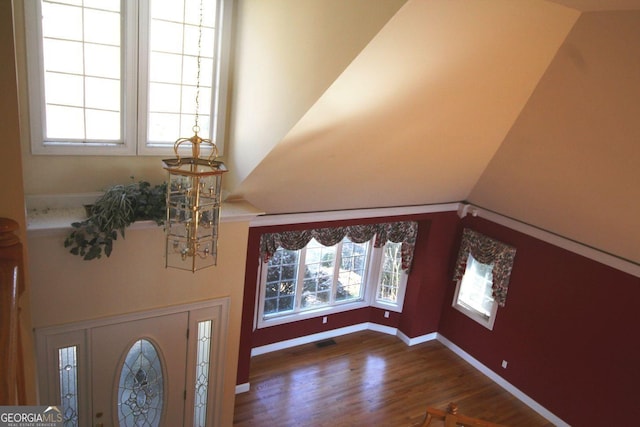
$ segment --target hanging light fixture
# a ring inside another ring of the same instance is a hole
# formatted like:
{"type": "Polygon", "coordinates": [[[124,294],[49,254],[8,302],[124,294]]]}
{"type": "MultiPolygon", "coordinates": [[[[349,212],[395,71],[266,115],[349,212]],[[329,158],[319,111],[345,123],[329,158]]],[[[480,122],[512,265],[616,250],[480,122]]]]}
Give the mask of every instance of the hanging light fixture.
{"type": "Polygon", "coordinates": [[[221,186],[222,176],[227,170],[223,162],[216,160],[218,153],[217,145],[209,139],[204,139],[199,136],[198,114],[199,104],[201,59],[200,55],[202,31],[202,3],[201,1],[198,46],[196,90],[196,101],[195,124],[193,128],[194,135],[189,138],[179,138],[174,145],[175,158],[163,160],[163,167],[170,173],[167,188],[166,255],[166,267],[195,271],[216,265],[217,261],[217,243],[221,201],[221,186]],[[178,151],[182,144],[191,145],[191,157],[181,157],[178,151]],[[210,147],[211,152],[207,158],[201,158],[202,147],[210,147]]]}

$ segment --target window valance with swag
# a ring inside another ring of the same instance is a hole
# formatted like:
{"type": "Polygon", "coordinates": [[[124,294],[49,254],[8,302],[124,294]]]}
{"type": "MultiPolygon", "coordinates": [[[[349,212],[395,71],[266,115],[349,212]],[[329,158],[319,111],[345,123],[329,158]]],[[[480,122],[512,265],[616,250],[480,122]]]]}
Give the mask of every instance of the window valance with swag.
{"type": "Polygon", "coordinates": [[[412,261],[418,227],[417,222],[411,221],[347,226],[304,230],[262,234],[260,242],[260,252],[263,262],[268,262],[279,247],[289,250],[299,250],[304,248],[313,237],[321,244],[327,246],[333,246],[340,242],[345,236],[355,243],[363,243],[369,241],[375,236],[374,246],[379,249],[389,241],[395,243],[402,243],[401,249],[402,257],[402,270],[409,271],[412,261]]]}
{"type": "Polygon", "coordinates": [[[506,299],[508,285],[516,252],[515,248],[493,239],[465,227],[463,234],[454,274],[454,280],[460,280],[464,274],[466,266],[466,262],[470,253],[478,262],[485,264],[493,264],[493,282],[492,286],[494,300],[502,307],[504,307],[506,299]]]}

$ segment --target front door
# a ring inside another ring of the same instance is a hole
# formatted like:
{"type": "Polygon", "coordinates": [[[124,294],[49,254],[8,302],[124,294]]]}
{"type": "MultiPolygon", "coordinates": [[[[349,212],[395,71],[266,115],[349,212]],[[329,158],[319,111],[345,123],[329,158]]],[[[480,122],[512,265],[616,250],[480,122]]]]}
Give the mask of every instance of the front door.
{"type": "Polygon", "coordinates": [[[187,333],[189,317],[187,312],[182,312],[93,328],[91,332],[91,376],[93,425],[97,427],[110,426],[119,427],[140,426],[157,427],[164,426],[171,427],[183,425],[185,396],[185,371],[187,363],[187,333]]]}
{"type": "Polygon", "coordinates": [[[41,404],[58,405],[62,408],[65,427],[126,427],[130,426],[161,427],[215,427],[221,424],[225,343],[229,298],[221,298],[178,306],[40,329],[36,330],[36,338],[40,371],[39,380],[41,404]]]}

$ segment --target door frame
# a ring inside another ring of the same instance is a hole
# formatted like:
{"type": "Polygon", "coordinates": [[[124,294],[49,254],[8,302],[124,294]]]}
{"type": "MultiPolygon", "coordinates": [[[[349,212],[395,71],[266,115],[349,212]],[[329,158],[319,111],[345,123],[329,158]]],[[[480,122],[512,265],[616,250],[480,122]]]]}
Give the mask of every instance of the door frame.
{"type": "Polygon", "coordinates": [[[59,375],[57,365],[57,348],[76,346],[77,362],[78,426],[91,425],[93,413],[91,391],[91,332],[93,328],[185,312],[189,312],[188,321],[189,338],[187,342],[187,365],[184,425],[190,427],[193,423],[193,411],[195,399],[195,376],[197,345],[197,323],[204,320],[212,320],[211,331],[209,378],[207,401],[207,426],[219,426],[221,422],[225,359],[228,328],[229,296],[209,300],[83,321],[35,329],[36,354],[38,371],[38,402],[47,405],[56,405],[61,401],[60,394],[59,375]]]}

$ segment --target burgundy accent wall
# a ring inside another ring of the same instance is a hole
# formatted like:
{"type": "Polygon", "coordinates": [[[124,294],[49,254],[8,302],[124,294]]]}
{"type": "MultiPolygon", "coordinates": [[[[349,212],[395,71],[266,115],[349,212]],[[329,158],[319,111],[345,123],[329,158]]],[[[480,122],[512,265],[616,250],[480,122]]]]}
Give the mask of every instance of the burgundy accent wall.
{"type": "Polygon", "coordinates": [[[237,385],[249,382],[250,356],[252,348],[326,331],[368,322],[397,328],[410,337],[414,337],[436,331],[445,291],[443,283],[448,273],[448,263],[451,258],[452,243],[458,231],[459,219],[455,212],[366,219],[250,228],[247,257],[237,380],[237,385]],[[278,231],[398,221],[413,220],[420,222],[412,269],[408,280],[403,313],[390,312],[390,318],[384,318],[384,310],[372,307],[368,307],[329,315],[327,323],[322,325],[322,316],[315,318],[259,329],[253,329],[259,264],[259,240],[261,234],[278,231]]]}
{"type": "Polygon", "coordinates": [[[582,256],[489,221],[469,216],[460,220],[454,211],[408,217],[256,228],[250,228],[237,384],[249,382],[250,348],[369,321],[396,328],[411,338],[437,331],[527,395],[565,421],[574,426],[625,425],[629,419],[640,419],[640,343],[638,337],[640,317],[637,307],[640,297],[640,279],[582,256]],[[383,318],[384,311],[371,307],[330,315],[326,325],[318,318],[253,331],[260,233],[272,231],[410,219],[419,221],[419,231],[402,313],[390,312],[390,319],[383,318]],[[515,247],[517,251],[505,307],[499,308],[494,328],[491,332],[451,307],[455,286],[452,277],[461,231],[464,225],[515,247]],[[506,369],[501,368],[502,359],[509,363],[506,369]]]}
{"type": "MultiPolygon", "coordinates": [[[[462,224],[517,248],[505,307],[499,308],[492,332],[450,307],[456,285],[449,276],[439,328],[440,333],[530,397],[571,425],[576,426],[608,426],[628,424],[629,420],[640,419],[640,342],[639,337],[640,315],[637,307],[640,300],[640,279],[574,253],[480,218],[466,217],[462,224]],[[502,359],[509,361],[506,369],[501,368],[502,359]]],[[[453,261],[448,264],[452,271],[453,261]]]]}
{"type": "Polygon", "coordinates": [[[459,218],[455,212],[431,214],[428,220],[419,221],[419,234],[415,249],[413,265],[408,280],[403,309],[398,329],[408,337],[412,338],[438,331],[439,321],[446,289],[445,283],[449,276],[449,263],[455,252],[454,244],[459,228],[459,218]]]}

